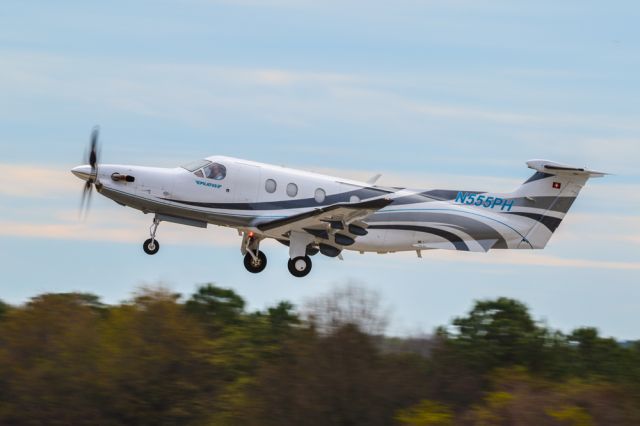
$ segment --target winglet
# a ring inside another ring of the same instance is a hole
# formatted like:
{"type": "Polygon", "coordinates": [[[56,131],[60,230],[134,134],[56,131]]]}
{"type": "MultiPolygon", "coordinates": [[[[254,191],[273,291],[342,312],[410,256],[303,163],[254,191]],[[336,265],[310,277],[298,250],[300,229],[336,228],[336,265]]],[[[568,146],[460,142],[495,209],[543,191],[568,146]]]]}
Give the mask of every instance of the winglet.
{"type": "Polygon", "coordinates": [[[366,181],[366,183],[370,185],[374,185],[377,181],[382,175],[383,174],[377,174],[375,175],[366,181]]]}

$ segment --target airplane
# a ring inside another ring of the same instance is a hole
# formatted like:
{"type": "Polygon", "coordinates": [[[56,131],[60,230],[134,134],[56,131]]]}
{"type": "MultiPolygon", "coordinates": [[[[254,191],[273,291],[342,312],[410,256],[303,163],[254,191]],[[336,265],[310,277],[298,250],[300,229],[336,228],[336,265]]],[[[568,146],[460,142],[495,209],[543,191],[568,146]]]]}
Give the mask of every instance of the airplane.
{"type": "Polygon", "coordinates": [[[466,190],[418,189],[377,186],[379,174],[364,182],[224,156],[211,156],[174,168],[162,168],[98,163],[98,127],[92,130],[87,164],[75,167],[70,171],[85,182],[80,209],[88,208],[93,186],[102,195],[122,205],[153,215],[150,236],[143,244],[144,253],[155,255],[161,247],[155,235],[162,221],[203,228],[210,224],[235,228],[242,238],[240,247],[246,270],[254,274],[265,270],[267,259],[259,244],[270,237],[289,247],[288,271],[297,278],[308,275],[312,267],[311,256],[320,253],[325,256],[342,258],[342,250],[382,253],[414,251],[422,258],[422,251],[438,249],[477,252],[505,249],[543,249],[569,210],[588,178],[603,177],[605,173],[544,160],[532,160],[525,162],[534,174],[512,193],[498,193],[466,190]]]}

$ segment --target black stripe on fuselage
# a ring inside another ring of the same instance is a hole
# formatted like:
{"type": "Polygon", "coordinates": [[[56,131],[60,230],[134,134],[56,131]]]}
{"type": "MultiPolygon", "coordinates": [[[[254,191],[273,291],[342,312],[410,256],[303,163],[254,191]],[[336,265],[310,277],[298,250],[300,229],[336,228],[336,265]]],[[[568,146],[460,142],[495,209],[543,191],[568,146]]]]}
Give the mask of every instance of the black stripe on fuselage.
{"type": "Polygon", "coordinates": [[[436,228],[422,226],[398,224],[400,225],[371,225],[367,228],[370,229],[403,230],[420,232],[433,234],[443,238],[452,243],[457,250],[462,251],[469,251],[468,245],[458,236],[454,233],[436,228]]]}
{"type": "Polygon", "coordinates": [[[248,203],[219,203],[201,202],[177,200],[165,198],[163,199],[172,202],[206,208],[236,210],[249,210],[253,211],[260,210],[278,210],[317,207],[323,207],[339,203],[350,202],[351,197],[355,196],[362,200],[372,198],[391,193],[392,191],[372,187],[368,187],[342,193],[327,195],[325,199],[322,203],[318,203],[314,198],[310,198],[289,200],[281,200],[264,202],[248,203]]]}
{"type": "Polygon", "coordinates": [[[402,205],[413,204],[436,201],[447,201],[454,200],[459,192],[463,192],[471,194],[481,194],[485,192],[473,191],[445,190],[430,190],[399,197],[393,200],[393,205],[402,205]]]}
{"type": "Polygon", "coordinates": [[[534,220],[542,223],[546,227],[553,233],[558,227],[561,223],[562,219],[550,216],[547,216],[540,214],[525,212],[508,212],[504,214],[509,214],[527,217],[534,220]]]}

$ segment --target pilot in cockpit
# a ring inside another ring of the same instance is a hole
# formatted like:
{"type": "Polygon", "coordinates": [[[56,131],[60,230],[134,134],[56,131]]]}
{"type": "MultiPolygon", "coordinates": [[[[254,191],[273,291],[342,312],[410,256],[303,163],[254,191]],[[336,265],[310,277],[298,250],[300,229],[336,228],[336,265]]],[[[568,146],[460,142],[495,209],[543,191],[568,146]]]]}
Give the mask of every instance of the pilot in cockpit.
{"type": "Polygon", "coordinates": [[[212,163],[204,168],[204,173],[207,178],[217,180],[221,180],[225,178],[226,174],[226,168],[222,164],[216,163],[212,163]]]}

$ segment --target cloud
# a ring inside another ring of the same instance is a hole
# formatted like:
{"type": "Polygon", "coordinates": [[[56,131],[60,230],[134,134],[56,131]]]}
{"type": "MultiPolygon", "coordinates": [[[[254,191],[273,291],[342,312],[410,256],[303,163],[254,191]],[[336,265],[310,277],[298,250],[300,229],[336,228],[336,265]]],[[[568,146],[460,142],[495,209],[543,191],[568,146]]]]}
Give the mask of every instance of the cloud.
{"type": "MultiPolygon", "coordinates": [[[[56,212],[53,218],[42,217],[39,222],[35,220],[28,221],[6,220],[0,219],[0,236],[11,237],[84,241],[96,241],[116,243],[141,243],[149,237],[148,231],[152,216],[145,216],[132,210],[117,212],[106,209],[101,211],[92,210],[89,215],[89,219],[83,221],[79,219],[77,211],[68,211],[56,212]]],[[[157,234],[158,240],[172,244],[189,245],[232,246],[239,246],[240,240],[235,230],[212,226],[213,231],[194,228],[163,222],[160,226],[157,234]]]]}
{"type": "MultiPolygon", "coordinates": [[[[315,71],[262,67],[235,67],[195,63],[170,63],[98,58],[85,58],[37,53],[4,52],[0,58],[0,86],[6,99],[27,94],[65,99],[93,105],[100,104],[119,110],[146,116],[175,119],[199,126],[209,123],[213,111],[237,110],[266,118],[275,117],[283,122],[286,117],[295,122],[304,122],[323,117],[361,117],[368,120],[379,116],[389,121],[415,121],[425,117],[473,122],[490,122],[507,125],[574,126],[639,130],[637,121],[618,116],[601,116],[549,113],[512,108],[505,110],[488,107],[481,102],[485,96],[480,94],[457,104],[414,93],[422,93],[431,87],[431,76],[370,72],[338,72],[329,70],[315,71]],[[414,89],[409,96],[405,86],[423,88],[418,92],[414,89]]],[[[461,78],[468,85],[466,77],[438,76],[438,83],[456,87],[461,78]]]]}
{"type": "Polygon", "coordinates": [[[513,252],[515,251],[503,252],[496,251],[487,253],[485,258],[482,257],[483,253],[473,254],[462,254],[463,259],[457,259],[453,257],[454,252],[450,254],[441,252],[427,255],[434,257],[439,260],[456,262],[461,261],[476,263],[519,265],[583,268],[630,270],[640,270],[640,262],[634,262],[612,261],[576,258],[567,258],[549,255],[538,252],[525,251],[523,252],[513,252]]]}
{"type": "Polygon", "coordinates": [[[2,178],[2,185],[0,185],[0,195],[16,197],[28,197],[51,198],[72,192],[79,194],[82,186],[81,182],[70,173],[70,168],[45,166],[32,164],[4,164],[0,163],[0,175],[2,178]]]}

